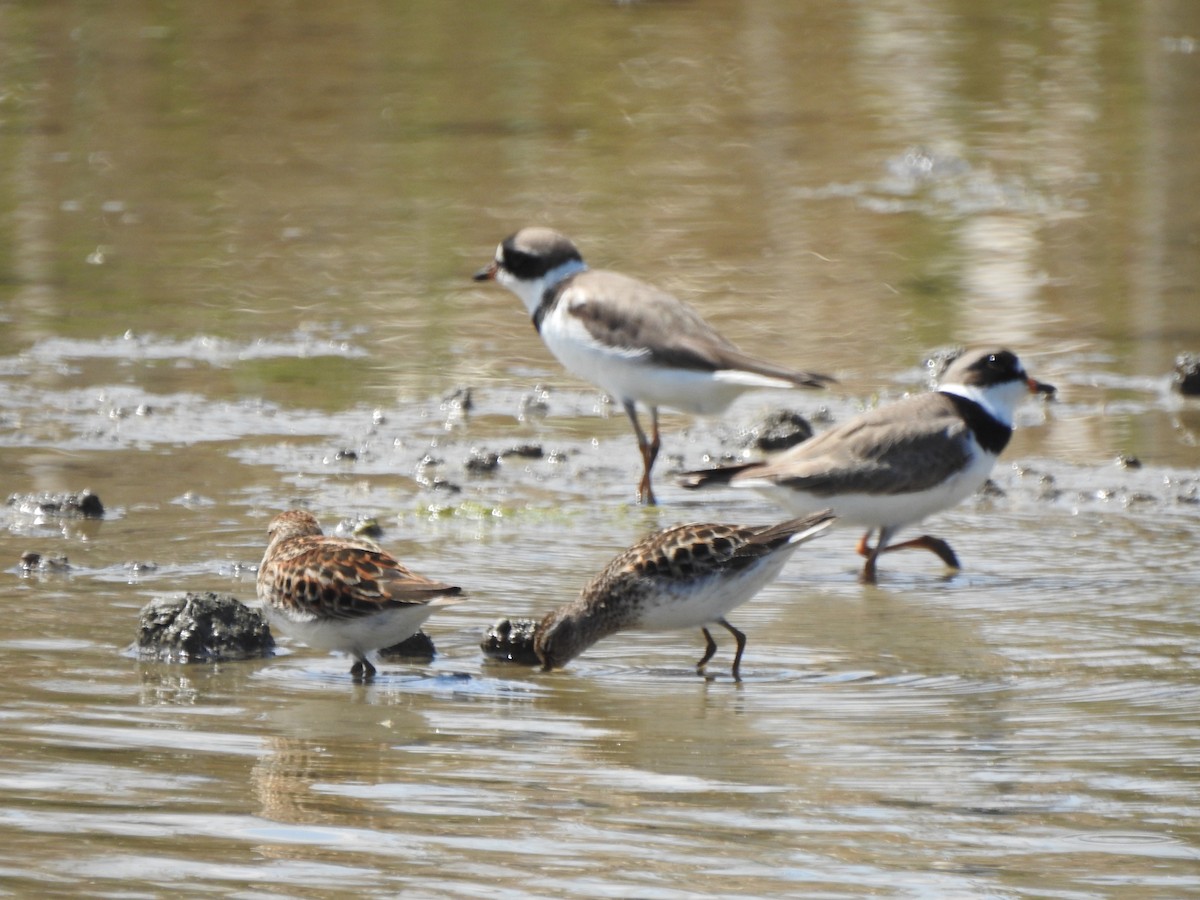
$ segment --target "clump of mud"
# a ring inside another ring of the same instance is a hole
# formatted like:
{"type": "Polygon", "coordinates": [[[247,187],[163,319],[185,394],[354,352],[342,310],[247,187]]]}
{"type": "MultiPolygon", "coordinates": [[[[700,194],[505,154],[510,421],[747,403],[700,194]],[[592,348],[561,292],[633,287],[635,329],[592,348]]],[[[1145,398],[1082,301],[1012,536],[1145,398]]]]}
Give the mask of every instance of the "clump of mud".
{"type": "Polygon", "coordinates": [[[533,647],[534,638],[539,623],[535,620],[527,619],[509,619],[505,618],[497,621],[487,629],[480,645],[485,657],[496,660],[534,666],[540,665],[540,661],[533,647]]]}
{"type": "Polygon", "coordinates": [[[1173,382],[1175,389],[1185,396],[1200,396],[1200,354],[1180,354],[1176,359],[1173,382]]]}
{"type": "Polygon", "coordinates": [[[785,450],[811,438],[814,433],[814,429],[807,419],[799,413],[791,410],[778,410],[767,415],[762,421],[748,429],[745,436],[745,446],[765,452],[776,452],[785,450]]]}
{"type": "Polygon", "coordinates": [[[20,570],[23,575],[28,575],[36,573],[64,573],[70,570],[70,564],[66,555],[46,556],[35,551],[27,551],[20,557],[20,570]]]}
{"type": "Polygon", "coordinates": [[[141,610],[136,647],[139,658],[181,663],[230,661],[270,656],[274,648],[274,641],[268,626],[259,611],[249,608],[232,596],[210,592],[190,593],[180,596],[153,600],[141,610]]]}
{"type": "Polygon", "coordinates": [[[423,631],[418,631],[400,643],[381,649],[379,655],[381,659],[395,659],[431,661],[437,654],[435,645],[431,638],[423,631]]]}
{"type": "Polygon", "coordinates": [[[8,505],[14,507],[20,512],[41,517],[88,518],[104,518],[105,508],[99,497],[87,489],[74,493],[11,494],[8,500],[8,505]]]}

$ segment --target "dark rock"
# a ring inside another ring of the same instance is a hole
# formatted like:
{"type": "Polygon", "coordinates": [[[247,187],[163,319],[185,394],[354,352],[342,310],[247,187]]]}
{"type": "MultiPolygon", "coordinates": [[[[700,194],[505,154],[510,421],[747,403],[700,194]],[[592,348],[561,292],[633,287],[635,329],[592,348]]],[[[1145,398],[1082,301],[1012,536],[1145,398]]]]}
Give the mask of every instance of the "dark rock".
{"type": "Polygon", "coordinates": [[[472,474],[489,474],[494,472],[500,467],[500,456],[496,453],[473,450],[471,456],[465,461],[465,469],[472,474]]]}
{"type": "Polygon", "coordinates": [[[1176,359],[1173,383],[1174,387],[1182,394],[1188,396],[1200,396],[1200,354],[1180,354],[1176,359]]]}
{"type": "Polygon", "coordinates": [[[22,554],[20,562],[22,574],[31,574],[37,572],[43,573],[48,572],[64,572],[69,571],[70,565],[66,556],[47,557],[31,550],[22,554]]]}
{"type": "Polygon", "coordinates": [[[524,459],[540,459],[544,457],[544,451],[541,445],[537,444],[522,444],[510,448],[504,451],[500,454],[501,458],[514,457],[524,459]]]}
{"type": "Polygon", "coordinates": [[[458,484],[452,482],[441,476],[437,476],[431,479],[424,477],[417,477],[416,480],[418,484],[431,490],[444,492],[454,494],[461,493],[462,489],[458,484]]]}
{"type": "Polygon", "coordinates": [[[22,495],[13,493],[8,500],[8,505],[17,507],[22,512],[29,514],[56,516],[71,518],[103,518],[105,510],[100,498],[87,489],[77,493],[22,495]]]}
{"type": "Polygon", "coordinates": [[[142,659],[156,659],[168,662],[213,662],[270,656],[274,647],[274,641],[267,624],[258,610],[249,608],[230,595],[190,592],[185,595],[151,601],[141,611],[136,649],[142,659]]]}
{"type": "Polygon", "coordinates": [[[394,659],[398,658],[411,659],[431,660],[437,655],[435,646],[431,638],[421,630],[399,643],[379,650],[379,657],[387,659],[394,659]]]}
{"type": "Polygon", "coordinates": [[[481,642],[481,649],[487,657],[496,660],[513,662],[524,665],[540,665],[540,661],[533,649],[533,641],[538,625],[538,621],[527,619],[501,619],[490,626],[481,642]]]}
{"type": "Polygon", "coordinates": [[[1120,454],[1116,459],[1117,465],[1123,468],[1132,469],[1138,469],[1142,468],[1142,463],[1139,458],[1130,455],[1120,454]]]}
{"type": "Polygon", "coordinates": [[[780,410],[770,414],[760,423],[747,431],[744,446],[753,447],[764,452],[772,452],[785,450],[813,437],[814,430],[806,418],[797,412],[788,410],[780,410]]]}

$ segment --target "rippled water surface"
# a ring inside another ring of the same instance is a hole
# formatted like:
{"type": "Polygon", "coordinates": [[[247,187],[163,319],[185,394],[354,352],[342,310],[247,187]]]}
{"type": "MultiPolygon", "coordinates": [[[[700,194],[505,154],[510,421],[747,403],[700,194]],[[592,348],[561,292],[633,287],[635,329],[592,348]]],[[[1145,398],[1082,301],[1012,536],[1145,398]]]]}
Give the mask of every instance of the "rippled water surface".
{"type": "Polygon", "coordinates": [[[107,506],[103,520],[67,519],[0,507],[0,895],[49,896],[776,897],[1200,897],[1200,404],[1171,389],[1175,354],[1200,351],[1200,7],[1188,0],[1000,5],[974,2],[444,2],[433,4],[0,4],[0,471],[5,495],[92,489],[107,506]],[[927,522],[965,562],[951,577],[927,553],[885,556],[878,587],[858,585],[853,532],[835,531],[799,551],[777,582],[730,617],[749,637],[741,682],[730,679],[727,635],[705,679],[694,673],[703,638],[689,632],[611,638],[552,675],[483,659],[478,640],[496,618],[542,616],[646,531],[685,520],[769,522],[784,514],[750,495],[682,492],[669,475],[742,450],[743,432],[774,408],[798,409],[820,428],[925,384],[928,353],[977,340],[1008,343],[1060,397],[1027,405],[989,491],[927,522]],[[676,292],[752,353],[840,377],[831,393],[748,395],[717,422],[666,415],[657,509],[631,504],[639,462],[624,416],[553,362],[513,296],[469,279],[507,233],[534,222],[569,232],[593,265],[618,268],[676,292]],[[378,518],[384,544],[420,572],[464,586],[470,598],[427,624],[440,654],[431,662],[385,662],[372,684],[352,683],[347,661],[283,641],[271,659],[205,666],[141,662],[129,651],[144,604],[187,591],[222,591],[251,603],[269,517],[300,503],[331,527],[360,515],[378,518]],[[541,449],[479,474],[469,461],[517,447],[541,449]],[[27,550],[67,565],[20,569],[27,550]]]}

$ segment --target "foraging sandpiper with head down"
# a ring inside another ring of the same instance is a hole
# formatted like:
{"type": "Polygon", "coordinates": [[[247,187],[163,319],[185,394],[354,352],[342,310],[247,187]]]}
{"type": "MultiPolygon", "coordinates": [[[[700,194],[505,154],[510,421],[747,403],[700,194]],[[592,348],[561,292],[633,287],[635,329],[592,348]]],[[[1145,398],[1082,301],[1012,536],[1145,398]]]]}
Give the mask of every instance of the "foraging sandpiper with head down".
{"type": "Polygon", "coordinates": [[[701,672],[718,649],[708,627],[719,624],[733,635],[737,646],[730,673],[738,678],[747,637],[725,619],[727,614],[753,597],[775,577],[798,547],[827,529],[833,518],[826,511],[772,526],[740,526],[724,524],[682,524],[654,533],[620,554],[584,587],[577,599],[548,614],[535,629],[534,650],[544,670],[561,667],[601,639],[624,630],[661,631],[700,627],[706,642],[705,653],[696,666],[701,672]]]}

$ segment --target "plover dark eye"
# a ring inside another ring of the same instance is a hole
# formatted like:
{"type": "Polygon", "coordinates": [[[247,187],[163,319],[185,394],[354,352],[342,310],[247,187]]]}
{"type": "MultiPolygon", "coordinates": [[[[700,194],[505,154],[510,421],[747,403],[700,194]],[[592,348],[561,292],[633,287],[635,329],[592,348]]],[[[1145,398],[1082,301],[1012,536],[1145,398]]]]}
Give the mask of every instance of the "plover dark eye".
{"type": "Polygon", "coordinates": [[[538,277],[543,274],[542,267],[537,258],[533,255],[510,247],[500,264],[507,272],[521,279],[530,279],[538,277]]]}

